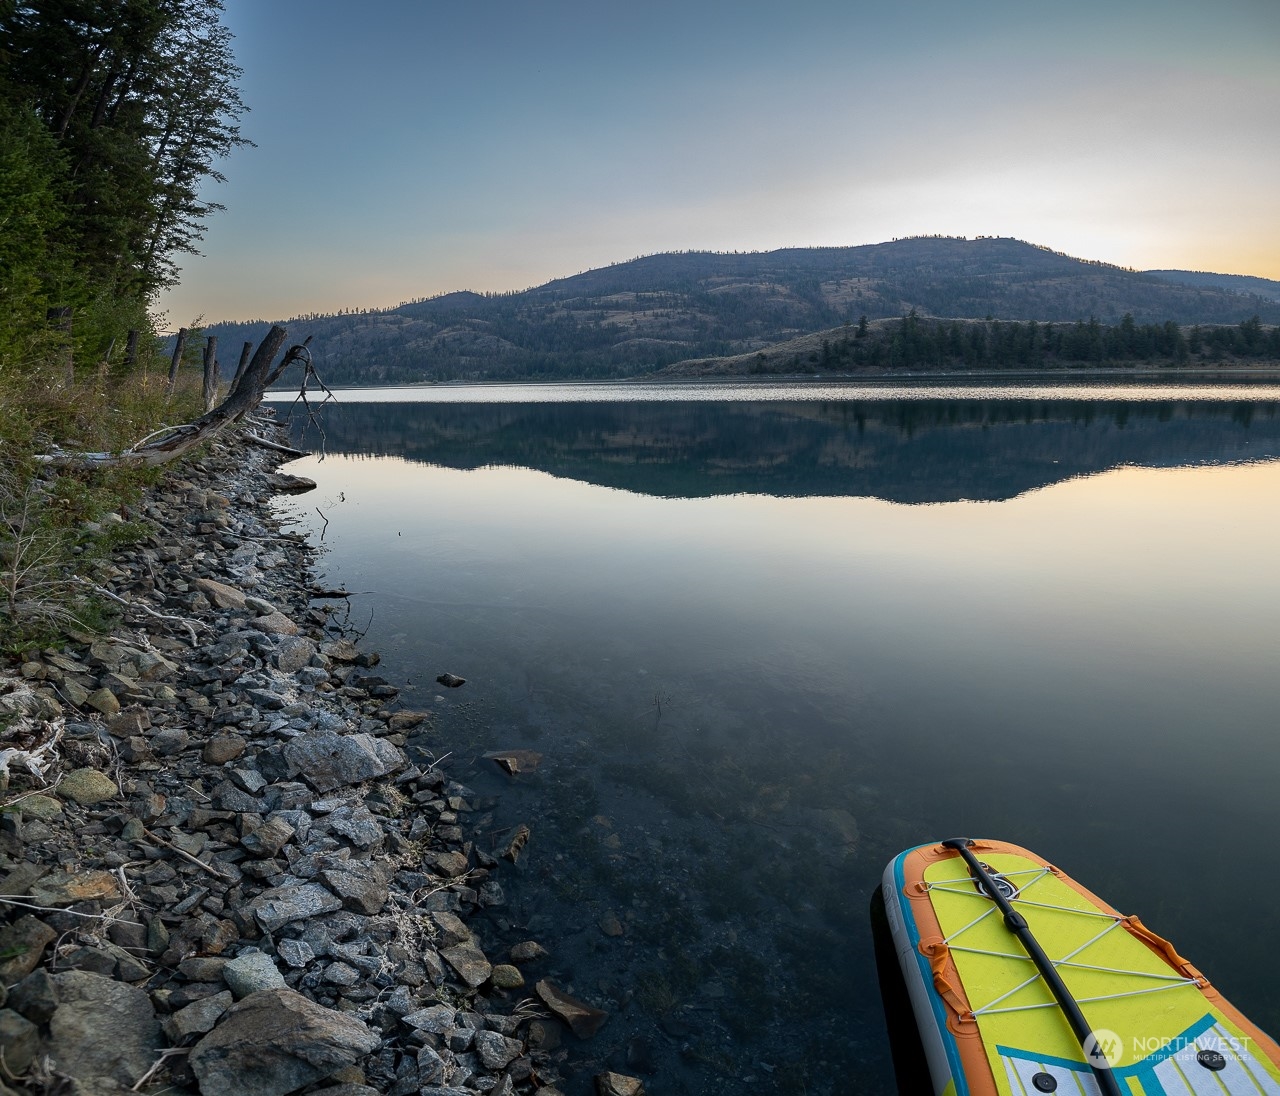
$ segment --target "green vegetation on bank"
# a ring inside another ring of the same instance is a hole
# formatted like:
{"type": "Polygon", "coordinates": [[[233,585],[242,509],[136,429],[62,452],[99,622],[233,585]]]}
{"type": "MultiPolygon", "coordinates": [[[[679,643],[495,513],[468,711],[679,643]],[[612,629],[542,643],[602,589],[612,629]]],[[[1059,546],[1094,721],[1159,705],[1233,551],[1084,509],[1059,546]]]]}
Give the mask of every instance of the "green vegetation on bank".
{"type": "Polygon", "coordinates": [[[196,252],[205,216],[219,208],[200,188],[219,177],[216,162],[243,141],[236,123],[243,112],[229,32],[221,23],[222,0],[0,0],[0,590],[0,644],[12,649],[74,622],[88,624],[94,611],[71,576],[94,553],[140,531],[128,520],[128,506],[149,474],[123,470],[51,470],[34,458],[51,450],[112,451],[136,442],[165,423],[183,422],[198,412],[198,396],[183,383],[168,392],[168,367],[148,310],[158,291],[177,282],[179,256],[196,252]]]}
{"type": "Polygon", "coordinates": [[[1119,324],[1103,324],[1094,319],[1067,324],[990,320],[982,321],[921,318],[914,310],[899,320],[870,323],[863,316],[858,323],[747,355],[690,363],[689,371],[703,373],[795,373],[816,370],[931,370],[1148,366],[1239,365],[1280,364],[1280,326],[1264,326],[1256,316],[1232,326],[1193,325],[1187,329],[1172,321],[1138,324],[1127,314],[1119,324]]]}

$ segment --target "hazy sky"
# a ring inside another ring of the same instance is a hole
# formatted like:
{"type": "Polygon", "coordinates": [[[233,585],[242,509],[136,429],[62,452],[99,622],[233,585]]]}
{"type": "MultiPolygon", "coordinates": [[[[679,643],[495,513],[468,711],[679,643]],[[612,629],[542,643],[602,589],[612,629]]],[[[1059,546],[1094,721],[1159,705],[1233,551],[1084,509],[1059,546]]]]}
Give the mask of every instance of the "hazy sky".
{"type": "Polygon", "coordinates": [[[285,318],[304,312],[381,305],[458,289],[512,290],[650,252],[687,249],[744,250],[873,243],[908,234],[1011,235],[1076,255],[1140,268],[1176,267],[1280,277],[1280,0],[771,0],[647,0],[625,4],[594,0],[226,0],[249,112],[241,128],[259,147],[239,149],[223,167],[229,181],[210,190],[229,210],[211,218],[202,256],[186,260],[182,285],[159,302],[175,326],[193,319],[285,318]]]}

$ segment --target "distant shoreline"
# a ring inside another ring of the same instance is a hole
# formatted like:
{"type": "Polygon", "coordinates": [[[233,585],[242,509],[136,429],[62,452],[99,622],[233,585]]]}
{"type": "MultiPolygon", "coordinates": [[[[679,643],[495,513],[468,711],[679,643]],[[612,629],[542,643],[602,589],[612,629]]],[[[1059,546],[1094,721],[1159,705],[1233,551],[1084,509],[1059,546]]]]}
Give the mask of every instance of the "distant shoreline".
{"type": "MultiPolygon", "coordinates": [[[[709,388],[733,386],[851,382],[871,384],[908,382],[913,384],[952,383],[959,381],[1042,381],[1047,385],[1063,380],[1218,380],[1270,382],[1280,383],[1280,361],[1271,367],[1210,366],[1180,367],[1159,366],[1110,368],[1052,368],[1044,369],[919,371],[883,370],[872,372],[804,372],[788,374],[646,374],[617,378],[534,379],[421,381],[391,384],[330,385],[334,393],[383,389],[413,389],[438,390],[464,388],[569,387],[581,388],[638,385],[703,386],[709,388]]],[[[296,396],[289,388],[279,388],[268,391],[268,401],[275,402],[296,396]]]]}

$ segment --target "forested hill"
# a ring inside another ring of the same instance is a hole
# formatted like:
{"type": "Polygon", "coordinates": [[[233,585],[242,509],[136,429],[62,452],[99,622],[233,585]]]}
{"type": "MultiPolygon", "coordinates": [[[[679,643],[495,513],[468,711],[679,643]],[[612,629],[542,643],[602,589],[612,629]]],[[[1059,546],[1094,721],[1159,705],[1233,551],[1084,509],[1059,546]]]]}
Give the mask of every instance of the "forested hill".
{"type": "Polygon", "coordinates": [[[1273,302],[1280,302],[1280,281],[1241,275],[1181,270],[1151,270],[1146,273],[1167,281],[1194,286],[1204,286],[1222,289],[1241,295],[1261,298],[1273,302]]]}
{"type": "MultiPolygon", "coordinates": [[[[289,324],[292,337],[312,334],[317,363],[328,383],[369,384],[423,380],[634,375],[686,360],[751,353],[808,334],[859,321],[901,317],[913,310],[924,316],[1029,321],[1118,323],[1128,314],[1136,323],[1237,324],[1256,315],[1265,323],[1280,322],[1280,303],[1210,285],[1190,285],[1131,270],[1074,258],[1014,239],[926,237],[858,247],[789,249],[765,253],[682,252],[649,256],[568,277],[519,293],[492,295],[459,292],[390,309],[298,318],[289,324]]],[[[209,326],[225,348],[262,337],[268,323],[209,326]]]]}

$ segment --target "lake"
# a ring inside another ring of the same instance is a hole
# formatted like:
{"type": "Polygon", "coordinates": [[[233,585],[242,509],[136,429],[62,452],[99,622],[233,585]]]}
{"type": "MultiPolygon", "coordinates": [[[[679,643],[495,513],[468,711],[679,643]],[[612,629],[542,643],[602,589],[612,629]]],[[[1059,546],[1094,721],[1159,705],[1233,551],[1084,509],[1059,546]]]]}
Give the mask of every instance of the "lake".
{"type": "Polygon", "coordinates": [[[994,836],[1029,846],[1168,938],[1264,1029],[1280,1033],[1274,964],[1263,960],[1280,890],[1262,855],[1277,832],[1280,761],[1280,387],[1083,381],[1049,385],[755,384],[472,386],[340,392],[312,424],[293,406],[294,440],[320,454],[289,465],[320,489],[281,507],[322,543],[324,580],[355,592],[343,621],[384,657],[378,671],[436,719],[410,749],[439,758],[474,797],[471,825],[481,847],[498,852],[521,822],[532,832],[518,863],[497,873],[508,901],[477,919],[488,952],[534,937],[552,953],[536,971],[612,1014],[594,1040],[571,1043],[569,1094],[585,1096],[598,1068],[645,1075],[653,1093],[887,1093],[895,1091],[867,912],[885,862],[905,847],[950,836],[994,836]],[[543,754],[540,768],[511,778],[481,755],[508,748],[543,754]],[[467,679],[459,690],[434,683],[446,671],[467,679]]]}

